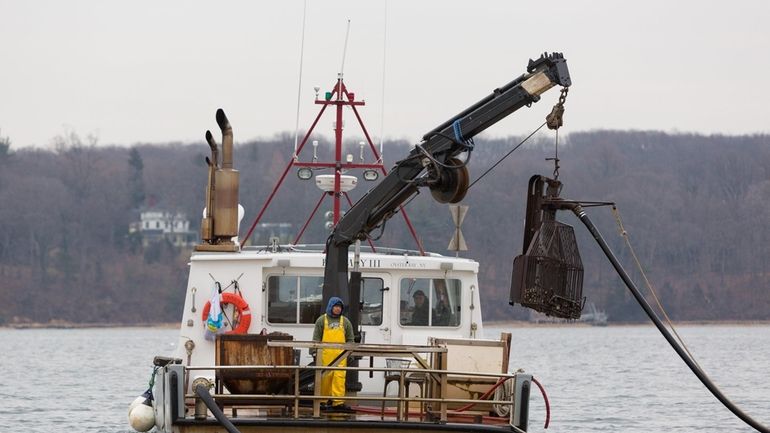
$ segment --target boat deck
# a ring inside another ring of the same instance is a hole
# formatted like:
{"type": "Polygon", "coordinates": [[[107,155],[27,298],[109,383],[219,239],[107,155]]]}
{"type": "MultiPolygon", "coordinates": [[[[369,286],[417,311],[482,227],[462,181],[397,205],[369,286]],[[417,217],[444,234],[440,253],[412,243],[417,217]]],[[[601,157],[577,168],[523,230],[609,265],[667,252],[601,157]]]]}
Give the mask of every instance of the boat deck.
{"type": "Polygon", "coordinates": [[[171,403],[167,426],[180,433],[228,432],[215,417],[225,418],[240,432],[275,432],[364,431],[370,433],[383,431],[494,432],[526,431],[528,405],[531,376],[526,374],[491,373],[475,371],[452,371],[447,368],[447,349],[446,345],[428,346],[374,345],[347,343],[343,344],[291,341],[268,341],[265,346],[274,352],[306,346],[321,350],[331,348],[341,350],[343,354],[328,366],[302,365],[224,365],[188,367],[180,364],[169,364],[163,369],[164,391],[171,403]],[[341,397],[324,396],[311,384],[320,383],[321,375],[334,369],[355,372],[362,381],[376,372],[397,385],[396,395],[386,393],[387,387],[379,394],[353,392],[341,397]],[[385,357],[394,355],[410,358],[400,367],[377,367],[339,366],[339,360],[351,357],[385,357]],[[216,380],[206,386],[215,391],[210,394],[201,390],[194,379],[192,389],[186,386],[187,381],[206,371],[214,371],[216,380]],[[326,410],[322,404],[331,398],[344,400],[349,409],[345,411],[326,410]],[[249,388],[251,392],[234,392],[237,386],[249,388]],[[264,388],[266,384],[272,386],[279,384],[279,388],[264,388]],[[415,384],[419,385],[419,394],[414,394],[415,384]]]}

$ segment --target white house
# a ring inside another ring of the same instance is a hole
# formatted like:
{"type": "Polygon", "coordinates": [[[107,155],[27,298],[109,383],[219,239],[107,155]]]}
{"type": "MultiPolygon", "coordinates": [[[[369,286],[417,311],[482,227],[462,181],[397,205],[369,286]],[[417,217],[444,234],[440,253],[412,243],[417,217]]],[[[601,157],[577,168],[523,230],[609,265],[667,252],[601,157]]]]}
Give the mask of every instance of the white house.
{"type": "Polygon", "coordinates": [[[140,233],[142,238],[142,245],[146,246],[154,242],[165,239],[170,241],[174,245],[179,247],[184,246],[190,246],[196,243],[198,236],[197,232],[190,231],[190,223],[185,214],[180,212],[174,213],[162,210],[152,209],[139,212],[139,221],[132,222],[129,227],[129,233],[140,233]]]}

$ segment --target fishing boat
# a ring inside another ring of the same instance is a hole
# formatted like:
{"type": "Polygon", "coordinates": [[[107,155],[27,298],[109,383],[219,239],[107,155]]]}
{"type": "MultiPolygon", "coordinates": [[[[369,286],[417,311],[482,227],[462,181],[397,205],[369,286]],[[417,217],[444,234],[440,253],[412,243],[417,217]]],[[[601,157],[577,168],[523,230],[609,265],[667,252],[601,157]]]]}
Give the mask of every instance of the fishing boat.
{"type": "MultiPolygon", "coordinates": [[[[510,333],[495,340],[484,339],[478,278],[480,264],[471,259],[423,251],[402,204],[421,186],[428,186],[433,197],[443,203],[459,203],[468,187],[467,155],[472,149],[474,136],[512,112],[538,101],[542,93],[555,85],[570,86],[565,59],[557,52],[529,62],[528,71],[425,135],[413,152],[388,172],[361,119],[358,108],[365,104],[347,89],[341,74],[330,91],[315,97],[321,111],[293,153],[288,166],[245,237],[239,238],[238,171],[234,169],[232,128],[222,109],[215,116],[222,133],[221,148],[207,130],[206,137],[211,149],[204,216],[201,225],[201,242],[192,253],[176,356],[155,358],[150,388],[129,406],[129,422],[135,430],[146,431],[154,427],[160,432],[380,431],[527,431],[528,401],[535,379],[523,370],[511,375],[508,357],[512,343],[510,333]],[[310,180],[317,171],[325,169],[333,173],[314,177],[323,194],[308,221],[326,199],[332,199],[331,234],[324,244],[299,244],[307,222],[293,242],[282,245],[276,237],[263,245],[242,245],[240,239],[248,239],[290,169],[297,169],[298,177],[310,180]],[[314,324],[332,295],[342,297],[355,332],[355,342],[329,343],[313,341],[314,324]],[[302,151],[326,107],[336,109],[334,161],[305,160],[302,151]],[[360,159],[342,155],[342,109],[351,109],[362,127],[372,155],[367,163],[362,146],[360,159]],[[417,242],[413,249],[377,247],[372,232],[399,213],[417,242]],[[324,409],[330,395],[323,395],[317,383],[332,370],[346,370],[345,413],[324,409]],[[364,179],[384,178],[353,205],[347,193],[359,180],[350,173],[362,170],[364,179]],[[341,355],[327,366],[314,356],[326,349],[341,350],[341,355]],[[212,309],[222,311],[223,323],[211,325],[212,309]],[[351,208],[342,213],[345,198],[351,208]]],[[[465,241],[456,238],[456,250],[465,241]]]]}

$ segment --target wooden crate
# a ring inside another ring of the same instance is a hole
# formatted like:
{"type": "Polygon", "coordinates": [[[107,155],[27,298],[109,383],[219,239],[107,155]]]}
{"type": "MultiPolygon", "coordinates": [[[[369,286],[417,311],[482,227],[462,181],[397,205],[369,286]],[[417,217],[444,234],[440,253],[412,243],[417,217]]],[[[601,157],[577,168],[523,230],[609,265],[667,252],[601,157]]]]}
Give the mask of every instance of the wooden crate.
{"type": "MultiPolygon", "coordinates": [[[[294,350],[290,347],[268,347],[267,342],[272,340],[291,341],[293,337],[288,335],[221,334],[216,337],[216,366],[227,366],[267,365],[271,366],[294,365],[294,350]]],[[[269,394],[278,393],[293,379],[293,369],[272,369],[264,370],[217,371],[217,379],[231,394],[269,394]]]]}

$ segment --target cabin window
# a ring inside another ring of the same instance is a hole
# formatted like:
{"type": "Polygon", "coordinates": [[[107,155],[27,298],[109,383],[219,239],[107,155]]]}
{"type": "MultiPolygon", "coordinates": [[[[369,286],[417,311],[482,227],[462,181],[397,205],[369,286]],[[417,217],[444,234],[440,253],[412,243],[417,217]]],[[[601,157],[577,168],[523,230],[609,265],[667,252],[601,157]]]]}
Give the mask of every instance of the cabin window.
{"type": "Polygon", "coordinates": [[[322,291],[323,277],[317,276],[269,276],[268,281],[268,322],[272,323],[313,324],[322,310],[322,291]]]}
{"type": "Polygon", "coordinates": [[[377,326],[382,324],[383,316],[383,302],[384,284],[382,279],[378,278],[362,278],[361,299],[363,307],[361,313],[361,325],[373,325],[377,326]]]}
{"type": "MultiPolygon", "coordinates": [[[[316,320],[325,310],[327,300],[322,299],[323,276],[274,275],[268,277],[267,293],[268,297],[268,322],[275,324],[281,323],[296,324],[313,324],[316,320]]],[[[381,278],[362,278],[361,299],[363,306],[361,314],[361,325],[382,325],[383,293],[384,282],[381,278]]]]}
{"type": "Polygon", "coordinates": [[[406,278],[401,280],[400,287],[400,308],[399,312],[400,324],[406,326],[420,326],[453,327],[459,326],[461,310],[461,285],[459,279],[427,278],[406,278]]]}

